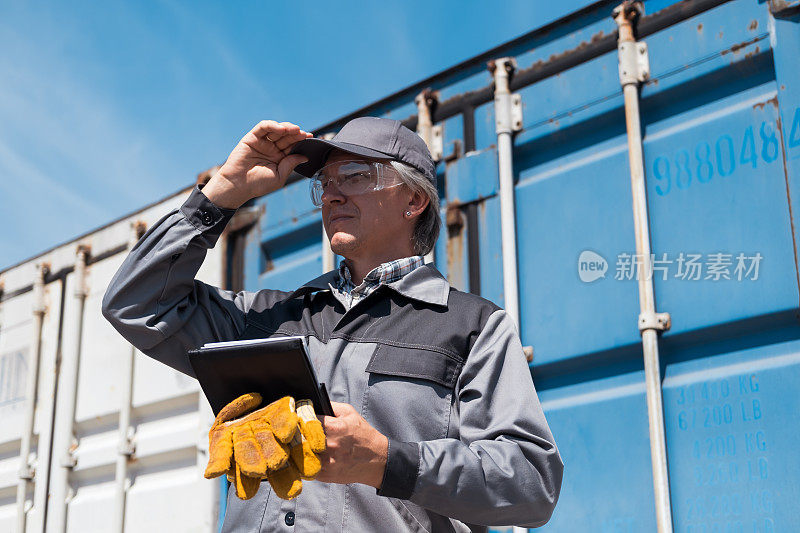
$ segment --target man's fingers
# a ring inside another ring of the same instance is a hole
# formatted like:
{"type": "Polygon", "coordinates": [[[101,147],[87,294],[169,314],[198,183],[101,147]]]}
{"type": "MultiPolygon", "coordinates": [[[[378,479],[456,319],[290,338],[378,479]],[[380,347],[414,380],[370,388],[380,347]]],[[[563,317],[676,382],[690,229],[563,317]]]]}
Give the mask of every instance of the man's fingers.
{"type": "Polygon", "coordinates": [[[278,139],[276,139],[275,144],[277,148],[286,153],[292,146],[298,142],[307,138],[309,136],[304,132],[302,132],[299,128],[295,131],[287,131],[283,136],[278,139]]]}
{"type": "Polygon", "coordinates": [[[302,131],[301,130],[299,126],[293,123],[289,122],[282,122],[279,124],[285,128],[285,133],[288,134],[292,134],[298,132],[302,131]]]}
{"type": "Polygon", "coordinates": [[[355,414],[358,417],[358,413],[352,405],[346,403],[336,402],[331,402],[331,405],[334,412],[335,416],[321,416],[320,420],[324,429],[325,434],[330,437],[339,433],[347,428],[350,422],[345,417],[355,414]]]}
{"type": "Polygon", "coordinates": [[[315,478],[317,481],[326,482],[336,482],[336,473],[330,471],[334,468],[335,462],[330,452],[323,452],[318,455],[321,467],[319,472],[315,478]]]}
{"type": "Polygon", "coordinates": [[[320,421],[323,427],[325,435],[327,435],[331,432],[335,432],[341,427],[341,423],[336,417],[332,416],[323,415],[320,417],[320,421]]]}
{"type": "Polygon", "coordinates": [[[355,410],[353,406],[347,403],[337,402],[331,402],[332,408],[336,417],[343,416],[355,412],[355,410]]]}
{"type": "Polygon", "coordinates": [[[297,154],[282,158],[278,165],[278,173],[282,181],[285,181],[294,169],[299,165],[309,160],[307,157],[297,154]]]}
{"type": "Polygon", "coordinates": [[[266,139],[268,134],[273,141],[277,141],[279,137],[283,135],[285,131],[285,126],[273,120],[263,120],[256,125],[250,132],[252,134],[260,140],[262,139],[266,139]]]}
{"type": "Polygon", "coordinates": [[[306,134],[298,125],[290,122],[277,122],[273,120],[265,120],[258,123],[250,132],[260,141],[265,140],[277,144],[283,138],[297,136],[299,141],[300,138],[305,138],[306,134]]]}

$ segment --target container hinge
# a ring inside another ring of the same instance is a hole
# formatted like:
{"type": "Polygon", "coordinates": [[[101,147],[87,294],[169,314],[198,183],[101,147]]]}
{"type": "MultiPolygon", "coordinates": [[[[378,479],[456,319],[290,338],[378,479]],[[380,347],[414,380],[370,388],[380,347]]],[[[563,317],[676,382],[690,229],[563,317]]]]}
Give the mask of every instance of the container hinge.
{"type": "Polygon", "coordinates": [[[618,43],[619,73],[621,85],[636,84],[646,82],[650,76],[649,56],[646,42],[642,41],[622,41],[618,43]]]}
{"type": "Polygon", "coordinates": [[[511,125],[512,131],[517,132],[522,130],[523,120],[523,107],[521,94],[517,93],[513,93],[511,96],[511,107],[510,111],[511,115],[511,125]]]}
{"type": "Polygon", "coordinates": [[[429,88],[424,90],[415,97],[415,102],[418,112],[417,134],[424,140],[429,150],[434,161],[440,161],[443,156],[443,131],[441,125],[434,125],[432,120],[435,107],[438,103],[438,94],[429,88]]]}
{"type": "Polygon", "coordinates": [[[650,330],[665,331],[670,329],[671,325],[671,318],[669,313],[642,312],[639,316],[638,324],[640,333],[646,330],[650,330]]]}
{"type": "Polygon", "coordinates": [[[510,84],[511,78],[516,68],[516,60],[510,57],[506,57],[490,61],[488,67],[492,73],[494,80],[495,122],[497,134],[522,131],[523,122],[523,108],[521,95],[517,93],[510,93],[510,84]]]}
{"type": "Polygon", "coordinates": [[[66,468],[74,468],[77,464],[77,459],[73,453],[69,452],[62,457],[60,462],[60,466],[66,468]]]}
{"type": "Polygon", "coordinates": [[[461,232],[465,225],[465,217],[458,203],[456,202],[452,202],[447,205],[446,212],[446,225],[449,235],[453,236],[461,232]]]}
{"type": "Polygon", "coordinates": [[[30,481],[35,478],[35,468],[28,464],[29,465],[23,465],[19,470],[18,474],[19,478],[30,481]]]}
{"type": "Polygon", "coordinates": [[[78,442],[75,436],[73,435],[72,441],[70,446],[67,450],[62,457],[60,462],[60,466],[66,468],[74,468],[77,464],[77,458],[75,452],[78,447],[78,442]]]}
{"type": "Polygon", "coordinates": [[[122,455],[129,457],[134,456],[136,448],[134,443],[130,441],[127,441],[120,444],[118,448],[118,452],[122,455]]]}
{"type": "Polygon", "coordinates": [[[799,13],[800,13],[800,0],[769,0],[769,10],[772,15],[778,18],[783,18],[790,17],[799,13]]]}
{"type": "Polygon", "coordinates": [[[518,132],[522,130],[523,122],[523,108],[521,95],[518,92],[504,97],[500,94],[496,98],[496,130],[498,133],[505,132],[518,132]],[[508,106],[504,111],[506,101],[508,106]]]}
{"type": "Polygon", "coordinates": [[[129,426],[127,434],[124,440],[119,443],[118,448],[118,452],[122,455],[129,457],[133,456],[135,454],[136,448],[134,440],[134,431],[132,427],[129,426]]]}
{"type": "Polygon", "coordinates": [[[429,147],[433,161],[440,161],[443,157],[444,150],[443,143],[443,128],[441,124],[431,126],[431,143],[429,147]]]}

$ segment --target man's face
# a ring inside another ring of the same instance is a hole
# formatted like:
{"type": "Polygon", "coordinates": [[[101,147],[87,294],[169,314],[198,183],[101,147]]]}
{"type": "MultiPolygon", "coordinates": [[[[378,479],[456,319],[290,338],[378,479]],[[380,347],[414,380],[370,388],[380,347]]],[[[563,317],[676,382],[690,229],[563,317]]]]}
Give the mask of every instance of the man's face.
{"type": "MultiPolygon", "coordinates": [[[[409,241],[413,225],[404,215],[414,194],[404,185],[386,188],[376,191],[372,190],[361,194],[346,196],[339,191],[335,184],[330,183],[322,196],[322,213],[324,226],[334,252],[349,259],[356,258],[371,258],[376,257],[380,259],[398,248],[403,249],[404,241],[409,241]]],[[[334,152],[326,161],[327,164],[348,160],[358,160],[369,161],[352,155],[340,152],[334,152]]],[[[395,172],[388,162],[386,172],[395,172]]]]}

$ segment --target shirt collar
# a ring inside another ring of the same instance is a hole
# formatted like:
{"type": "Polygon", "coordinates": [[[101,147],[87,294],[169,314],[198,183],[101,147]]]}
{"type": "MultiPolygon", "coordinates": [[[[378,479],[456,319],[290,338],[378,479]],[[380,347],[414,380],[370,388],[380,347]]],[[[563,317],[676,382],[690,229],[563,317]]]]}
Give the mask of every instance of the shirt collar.
{"type": "MultiPolygon", "coordinates": [[[[397,280],[423,265],[425,259],[421,256],[410,256],[382,263],[367,273],[363,281],[358,286],[365,285],[375,287],[381,284],[387,284],[397,280]]],[[[339,277],[342,284],[356,285],[352,280],[350,271],[346,261],[342,261],[339,266],[339,277]]]]}
{"type": "MultiPolygon", "coordinates": [[[[392,290],[409,298],[423,302],[436,305],[447,306],[450,287],[449,283],[435,267],[429,264],[425,264],[415,269],[398,280],[385,284],[392,290]]],[[[333,270],[306,283],[291,293],[289,299],[306,294],[323,290],[330,290],[330,286],[336,283],[339,278],[339,270],[333,270]]]]}

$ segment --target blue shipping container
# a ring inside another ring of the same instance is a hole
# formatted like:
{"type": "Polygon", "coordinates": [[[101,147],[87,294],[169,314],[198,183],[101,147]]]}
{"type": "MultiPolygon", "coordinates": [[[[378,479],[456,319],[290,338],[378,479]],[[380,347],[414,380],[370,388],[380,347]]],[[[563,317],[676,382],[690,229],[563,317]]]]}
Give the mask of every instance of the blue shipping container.
{"type": "MultiPolygon", "coordinates": [[[[800,213],[800,7],[797,0],[650,0],[637,24],[637,38],[648,45],[650,77],[641,87],[640,103],[656,309],[671,314],[671,328],[659,340],[672,520],[676,532],[761,532],[800,531],[800,455],[797,451],[800,405],[800,284],[795,217],[800,213]]],[[[617,27],[610,14],[618,2],[566,0],[550,7],[554,15],[531,32],[316,130],[318,134],[332,133],[356,115],[390,116],[418,126],[416,96],[430,88],[434,125],[441,127],[442,155],[439,165],[444,229],[435,250],[435,263],[453,285],[504,305],[497,144],[490,60],[511,56],[516,62],[510,89],[522,98],[522,123],[513,144],[521,337],[535,349],[531,372],[566,466],[560,501],[546,531],[654,531],[656,523],[639,312],[631,186],[623,96],[618,73],[617,27]]],[[[263,211],[256,223],[229,236],[229,286],[235,289],[292,289],[322,272],[324,257],[320,212],[309,203],[307,182],[300,180],[252,204],[263,211]]]]}

